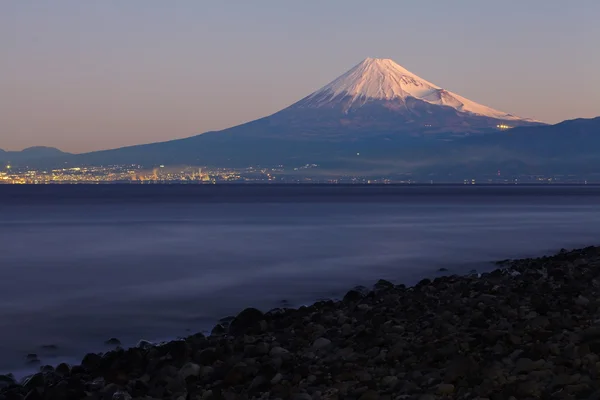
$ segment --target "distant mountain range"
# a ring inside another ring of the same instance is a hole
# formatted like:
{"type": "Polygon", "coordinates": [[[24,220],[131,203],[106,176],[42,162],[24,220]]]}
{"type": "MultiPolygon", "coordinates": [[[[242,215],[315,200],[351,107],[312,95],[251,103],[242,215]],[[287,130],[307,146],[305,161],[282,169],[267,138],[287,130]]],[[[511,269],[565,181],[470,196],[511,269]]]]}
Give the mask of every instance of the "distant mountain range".
{"type": "Polygon", "coordinates": [[[27,148],[21,151],[6,151],[0,148],[0,161],[8,162],[12,161],[14,162],[21,163],[25,161],[34,160],[46,159],[65,156],[67,156],[71,153],[66,153],[56,148],[50,147],[38,146],[27,148]]]}
{"type": "Polygon", "coordinates": [[[170,165],[201,165],[225,167],[243,167],[251,165],[273,166],[282,164],[291,167],[311,163],[318,164],[321,171],[383,174],[408,173],[422,175],[490,173],[500,170],[512,173],[600,173],[600,118],[571,120],[554,125],[520,117],[479,104],[424,80],[391,60],[368,58],[327,85],[292,105],[270,116],[217,132],[209,132],[189,138],[81,154],[68,154],[52,148],[36,148],[17,153],[0,153],[0,159],[35,165],[77,165],[140,164],[145,166],[170,165]]]}

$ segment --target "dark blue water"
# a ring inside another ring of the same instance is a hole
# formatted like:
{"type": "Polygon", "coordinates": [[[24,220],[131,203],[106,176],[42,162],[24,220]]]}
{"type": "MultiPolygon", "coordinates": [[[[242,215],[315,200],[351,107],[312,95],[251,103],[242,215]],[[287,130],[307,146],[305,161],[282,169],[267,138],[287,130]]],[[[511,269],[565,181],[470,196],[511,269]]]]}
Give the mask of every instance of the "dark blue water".
{"type": "Polygon", "coordinates": [[[340,296],[354,285],[370,285],[380,278],[411,284],[426,276],[435,276],[442,265],[454,273],[491,269],[491,261],[541,254],[600,243],[600,187],[579,187],[383,186],[216,186],[0,186],[0,372],[31,370],[23,363],[27,353],[37,353],[44,363],[79,360],[85,352],[106,350],[102,342],[113,336],[130,346],[140,339],[163,340],[210,328],[220,318],[235,313],[248,305],[266,309],[280,306],[305,304],[320,298],[340,296]],[[57,345],[59,350],[42,350],[41,345],[57,345]]]}

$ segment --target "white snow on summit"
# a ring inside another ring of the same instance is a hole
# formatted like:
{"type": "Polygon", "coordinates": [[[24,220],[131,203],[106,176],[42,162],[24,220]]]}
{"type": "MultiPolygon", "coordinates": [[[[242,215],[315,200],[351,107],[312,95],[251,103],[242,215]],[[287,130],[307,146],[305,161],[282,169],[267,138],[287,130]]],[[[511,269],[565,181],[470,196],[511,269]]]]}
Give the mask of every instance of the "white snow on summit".
{"type": "Polygon", "coordinates": [[[412,97],[436,105],[452,107],[458,111],[504,120],[526,120],[521,118],[474,102],[423,79],[389,59],[368,58],[363,61],[327,85],[305,98],[302,103],[304,107],[320,107],[344,99],[346,110],[352,108],[359,107],[371,100],[400,101],[404,102],[407,98],[412,97]]]}

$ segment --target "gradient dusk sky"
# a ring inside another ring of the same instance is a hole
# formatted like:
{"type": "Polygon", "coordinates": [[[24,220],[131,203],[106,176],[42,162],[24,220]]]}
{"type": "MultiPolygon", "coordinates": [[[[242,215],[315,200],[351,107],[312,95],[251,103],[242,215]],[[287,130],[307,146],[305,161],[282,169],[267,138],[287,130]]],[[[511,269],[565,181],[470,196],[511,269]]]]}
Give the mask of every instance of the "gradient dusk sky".
{"type": "Polygon", "coordinates": [[[55,146],[67,151],[78,152],[180,138],[232,126],[276,112],[331,81],[366,57],[387,57],[427,80],[470,99],[507,112],[552,123],[566,119],[600,116],[600,0],[495,0],[332,1],[312,0],[293,1],[153,0],[5,0],[0,3],[0,121],[0,148],[16,150],[35,145],[55,146]]]}

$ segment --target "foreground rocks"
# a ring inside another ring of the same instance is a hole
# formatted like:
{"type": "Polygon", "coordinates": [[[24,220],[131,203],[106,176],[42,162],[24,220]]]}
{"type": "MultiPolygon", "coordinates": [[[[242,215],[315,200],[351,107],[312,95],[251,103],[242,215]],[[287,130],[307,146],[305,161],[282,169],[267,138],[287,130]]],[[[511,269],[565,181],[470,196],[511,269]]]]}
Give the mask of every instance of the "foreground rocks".
{"type": "Polygon", "coordinates": [[[142,343],[136,348],[115,351],[102,355],[88,354],[79,366],[60,365],[55,368],[43,367],[43,371],[18,384],[9,377],[0,377],[0,399],[86,399],[93,400],[162,399],[190,400],[211,399],[373,400],[396,399],[600,399],[600,248],[587,248],[542,258],[503,262],[498,270],[478,276],[452,276],[423,281],[411,288],[380,280],[371,292],[358,288],[349,292],[341,302],[324,301],[298,309],[278,309],[265,313],[255,309],[246,309],[232,320],[223,321],[209,338],[199,334],[158,346],[142,343]]]}

